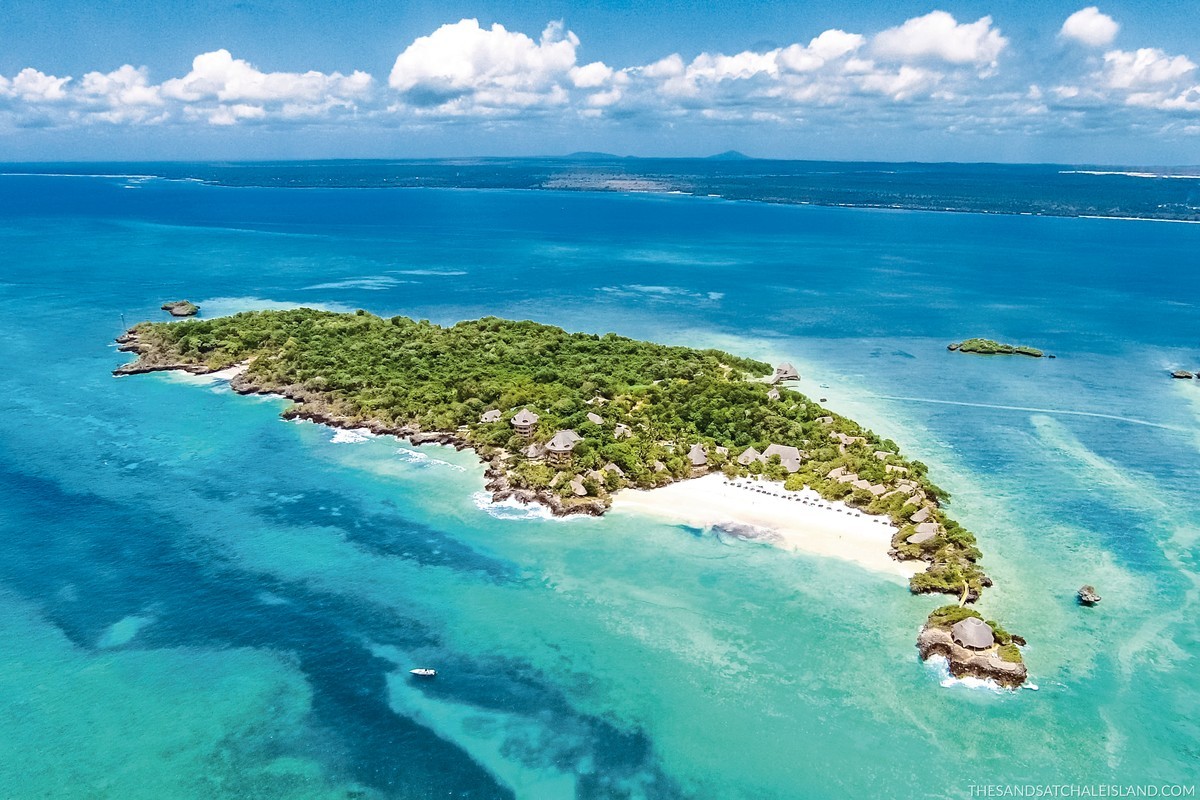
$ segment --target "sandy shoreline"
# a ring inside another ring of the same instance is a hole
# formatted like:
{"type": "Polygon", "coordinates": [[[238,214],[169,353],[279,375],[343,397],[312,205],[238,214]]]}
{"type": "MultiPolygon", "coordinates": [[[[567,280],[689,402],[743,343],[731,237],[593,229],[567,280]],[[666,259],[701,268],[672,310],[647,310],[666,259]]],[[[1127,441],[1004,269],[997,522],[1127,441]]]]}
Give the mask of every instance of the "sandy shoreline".
{"type": "Polygon", "coordinates": [[[866,569],[907,579],[927,566],[923,561],[895,561],[887,554],[895,528],[887,518],[864,514],[841,503],[823,500],[814,491],[786,492],[780,483],[739,480],[731,484],[721,475],[708,475],[649,490],[625,489],[615,494],[611,512],[644,514],[701,528],[720,527],[791,550],[850,561],[866,569]]]}

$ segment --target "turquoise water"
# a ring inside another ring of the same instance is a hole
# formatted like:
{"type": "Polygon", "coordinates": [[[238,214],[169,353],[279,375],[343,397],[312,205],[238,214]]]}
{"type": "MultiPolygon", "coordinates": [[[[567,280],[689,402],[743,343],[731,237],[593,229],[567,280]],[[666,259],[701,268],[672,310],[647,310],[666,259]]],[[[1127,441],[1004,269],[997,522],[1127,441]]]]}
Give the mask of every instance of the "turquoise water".
{"type": "Polygon", "coordinates": [[[507,191],[256,189],[117,179],[0,177],[0,491],[0,795],[15,797],[569,797],[734,798],[970,796],[972,783],[1195,783],[1200,775],[1196,482],[1200,472],[1200,386],[1166,377],[1168,367],[1199,368],[1200,225],[787,207],[667,197],[507,191]],[[1026,638],[1033,691],[1001,692],[954,683],[915,656],[915,632],[936,598],[911,597],[900,583],[835,560],[804,556],[628,515],[565,521],[481,502],[482,470],[470,454],[377,438],[348,442],[325,428],[280,421],[281,401],[236,396],[220,383],[161,375],[114,379],[114,335],[178,296],[198,301],[207,315],[287,303],[405,314],[446,323],[487,313],[795,361],[804,375],[802,389],[897,441],[953,493],[953,514],[977,534],[995,583],[980,606],[1026,638]],[[944,343],[976,334],[1045,347],[1057,360],[971,358],[945,352],[944,343]],[[1072,595],[1086,581],[1105,597],[1096,609],[1078,609],[1072,595]],[[438,666],[436,682],[408,681],[413,665],[438,666]]]}

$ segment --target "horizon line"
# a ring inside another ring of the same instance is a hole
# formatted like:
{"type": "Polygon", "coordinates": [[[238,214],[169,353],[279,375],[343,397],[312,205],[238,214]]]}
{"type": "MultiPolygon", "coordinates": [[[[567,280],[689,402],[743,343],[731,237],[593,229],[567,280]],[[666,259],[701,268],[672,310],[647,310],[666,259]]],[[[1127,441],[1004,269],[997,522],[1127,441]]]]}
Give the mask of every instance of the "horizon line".
{"type": "Polygon", "coordinates": [[[279,164],[360,163],[478,161],[626,161],[702,161],[715,163],[762,162],[950,166],[1000,166],[1087,167],[1133,169],[1200,169],[1200,163],[1147,164],[1090,162],[953,160],[929,161],[914,159],[899,160],[818,158],[790,158],[749,156],[735,150],[704,156],[619,155],[594,151],[577,151],[565,154],[537,155],[483,155],[275,158],[238,159],[230,158],[90,159],[0,160],[0,165],[177,164],[229,164],[252,165],[279,164]]]}

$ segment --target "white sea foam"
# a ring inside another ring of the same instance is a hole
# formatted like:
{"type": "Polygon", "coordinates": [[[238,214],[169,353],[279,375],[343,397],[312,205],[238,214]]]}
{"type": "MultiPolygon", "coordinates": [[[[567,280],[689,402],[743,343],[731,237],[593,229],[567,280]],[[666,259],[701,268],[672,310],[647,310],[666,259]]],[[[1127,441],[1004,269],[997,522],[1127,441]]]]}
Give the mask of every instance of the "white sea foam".
{"type": "Polygon", "coordinates": [[[376,291],[388,289],[401,284],[413,283],[413,281],[404,281],[385,275],[367,276],[357,278],[350,278],[338,281],[320,283],[302,287],[302,290],[360,289],[376,291]]]}
{"type": "Polygon", "coordinates": [[[365,429],[348,429],[336,428],[331,439],[331,443],[357,443],[366,441],[374,437],[374,434],[365,429]]]}
{"type": "Polygon", "coordinates": [[[575,514],[564,516],[555,516],[548,507],[540,503],[523,503],[512,498],[497,502],[492,500],[492,495],[486,491],[473,492],[472,498],[477,508],[497,519],[510,520],[539,520],[563,522],[579,519],[596,519],[587,514],[575,514]]]}
{"type": "MultiPolygon", "coordinates": [[[[1014,690],[1006,688],[992,679],[982,679],[974,677],[957,678],[950,673],[948,659],[942,656],[934,655],[925,661],[925,665],[938,677],[940,686],[947,688],[961,687],[966,689],[981,690],[1000,695],[1012,694],[1014,690]]],[[[1027,684],[1023,687],[1035,691],[1039,688],[1033,684],[1027,684]]]]}
{"type": "Polygon", "coordinates": [[[1077,174],[1101,176],[1116,176],[1159,179],[1183,179],[1200,180],[1200,174],[1178,174],[1131,171],[1078,170],[1061,170],[1059,174],[1077,174]]]}
{"type": "Polygon", "coordinates": [[[461,472],[465,472],[465,468],[445,460],[434,458],[425,453],[406,447],[400,447],[395,452],[403,460],[410,464],[426,466],[443,466],[461,472]]]}
{"type": "Polygon", "coordinates": [[[426,269],[405,269],[403,270],[391,270],[396,274],[416,276],[443,276],[447,277],[454,276],[463,276],[469,274],[467,271],[454,269],[452,270],[426,269]]]}

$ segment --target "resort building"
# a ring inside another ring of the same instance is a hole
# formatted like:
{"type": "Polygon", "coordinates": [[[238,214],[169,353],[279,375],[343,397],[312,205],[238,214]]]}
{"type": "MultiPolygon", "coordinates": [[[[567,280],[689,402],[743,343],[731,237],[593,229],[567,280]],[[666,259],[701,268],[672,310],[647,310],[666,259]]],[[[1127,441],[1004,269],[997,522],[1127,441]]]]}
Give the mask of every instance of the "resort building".
{"type": "Polygon", "coordinates": [[[615,439],[619,439],[632,437],[632,431],[628,425],[621,423],[617,423],[615,426],[613,435],[615,439]]]}
{"type": "Polygon", "coordinates": [[[603,425],[604,420],[601,416],[593,412],[588,412],[586,416],[588,421],[596,425],[603,425]]]}
{"type": "Polygon", "coordinates": [[[852,436],[839,432],[830,433],[831,438],[839,442],[841,447],[852,445],[857,443],[864,444],[866,443],[866,438],[859,436],[852,436]]]}
{"type": "Polygon", "coordinates": [[[974,617],[968,617],[952,625],[951,634],[954,641],[966,648],[974,650],[983,650],[992,647],[995,641],[994,634],[990,626],[978,618],[974,617]]]}
{"type": "Polygon", "coordinates": [[[704,446],[699,443],[695,443],[690,449],[688,453],[688,457],[692,470],[693,474],[698,474],[707,470],[708,458],[704,446]]]}
{"type": "Polygon", "coordinates": [[[753,462],[762,460],[762,454],[752,447],[749,447],[739,455],[737,459],[737,463],[743,466],[747,466],[753,462]]]}
{"type": "Polygon", "coordinates": [[[916,526],[916,533],[920,534],[928,532],[932,535],[935,535],[940,532],[939,526],[933,522],[925,522],[916,526]]]}
{"type": "Polygon", "coordinates": [[[545,450],[548,460],[555,463],[561,463],[569,460],[575,445],[583,439],[573,430],[559,430],[555,435],[545,446],[545,450]]]}
{"type": "Polygon", "coordinates": [[[929,520],[931,516],[931,510],[927,507],[923,507],[909,517],[913,523],[923,523],[929,520]]]}
{"type": "Polygon", "coordinates": [[[833,416],[822,416],[817,419],[818,423],[829,425],[833,424],[834,420],[833,416]]]}
{"type": "Polygon", "coordinates": [[[775,444],[770,444],[763,452],[761,457],[764,462],[774,456],[779,456],[782,465],[788,473],[795,473],[800,469],[804,454],[795,447],[775,444]]]}
{"type": "Polygon", "coordinates": [[[532,412],[527,409],[523,409],[511,418],[511,423],[516,433],[521,436],[528,437],[534,434],[539,418],[537,414],[532,412]]]}
{"type": "Polygon", "coordinates": [[[492,409],[484,412],[480,417],[480,423],[494,423],[500,421],[502,414],[500,410],[496,409],[492,409]]]}
{"type": "Polygon", "coordinates": [[[531,460],[534,460],[544,458],[546,454],[545,449],[541,444],[533,443],[521,450],[522,455],[531,460]]]}
{"type": "Polygon", "coordinates": [[[778,390],[773,387],[767,394],[769,400],[776,401],[780,399],[780,394],[778,390]]]}
{"type": "Polygon", "coordinates": [[[614,473],[620,477],[624,478],[626,475],[620,467],[612,462],[610,462],[602,468],[604,471],[614,473]]]}
{"type": "Polygon", "coordinates": [[[800,380],[800,375],[794,366],[789,363],[785,362],[775,367],[774,378],[774,382],[791,381],[800,380]]]}
{"type": "Polygon", "coordinates": [[[926,530],[928,531],[918,532],[913,534],[906,538],[905,542],[912,544],[921,544],[935,537],[935,532],[926,530]]]}
{"type": "Polygon", "coordinates": [[[573,494],[578,497],[582,497],[587,495],[587,490],[584,486],[580,477],[576,476],[569,484],[573,494]]]}

